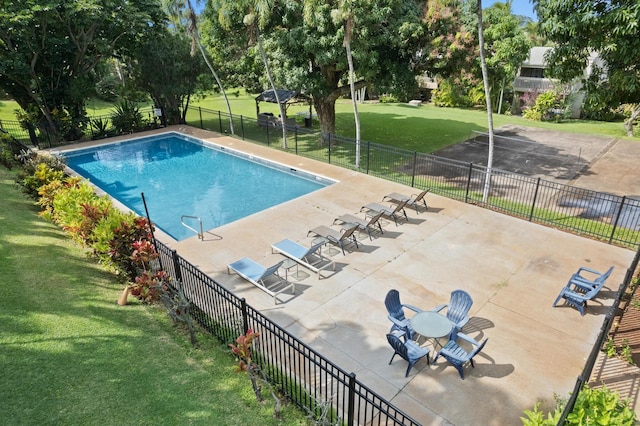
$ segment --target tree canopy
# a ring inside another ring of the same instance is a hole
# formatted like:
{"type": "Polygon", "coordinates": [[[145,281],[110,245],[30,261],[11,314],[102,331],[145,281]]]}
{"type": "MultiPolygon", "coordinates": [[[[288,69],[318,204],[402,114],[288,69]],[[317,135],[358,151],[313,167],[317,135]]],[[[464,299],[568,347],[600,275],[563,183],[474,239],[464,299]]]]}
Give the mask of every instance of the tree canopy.
{"type": "MultiPolygon", "coordinates": [[[[270,2],[269,14],[259,14],[260,32],[270,63],[274,64],[274,75],[277,85],[311,95],[324,133],[335,133],[335,102],[340,96],[349,94],[347,55],[343,46],[345,26],[331,17],[338,9],[338,3],[314,0],[296,2],[270,2]]],[[[354,0],[349,4],[353,15],[353,33],[351,39],[351,48],[357,80],[355,86],[372,85],[378,92],[403,93],[412,92],[415,86],[414,72],[416,63],[415,56],[419,49],[423,30],[422,20],[424,4],[413,1],[379,0],[354,0]]],[[[246,31],[247,11],[239,7],[234,0],[217,0],[208,3],[205,15],[208,20],[209,39],[218,38],[217,42],[226,45],[229,57],[243,56],[245,52],[255,50],[254,39],[251,33],[246,31]]],[[[244,70],[255,74],[256,60],[252,60],[244,70]]]]}
{"type": "Polygon", "coordinates": [[[85,115],[85,100],[95,93],[94,69],[99,62],[117,52],[121,54],[132,48],[144,36],[163,26],[165,18],[157,0],[137,0],[133,2],[122,0],[24,0],[0,2],[0,85],[25,111],[29,111],[35,120],[55,131],[62,132],[58,125],[60,118],[71,117],[74,122],[60,135],[69,140],[78,137],[81,125],[80,119],[85,115]]]}
{"type": "Polygon", "coordinates": [[[543,34],[554,43],[554,48],[547,59],[553,74],[566,83],[577,77],[583,78],[587,91],[600,97],[609,106],[614,107],[626,103],[634,106],[630,117],[625,123],[628,135],[632,136],[633,122],[640,114],[640,3],[636,0],[535,0],[536,10],[540,20],[539,27],[543,34]],[[595,52],[603,62],[602,67],[592,61],[595,52]],[[592,71],[587,79],[583,71],[592,66],[592,71]]]}

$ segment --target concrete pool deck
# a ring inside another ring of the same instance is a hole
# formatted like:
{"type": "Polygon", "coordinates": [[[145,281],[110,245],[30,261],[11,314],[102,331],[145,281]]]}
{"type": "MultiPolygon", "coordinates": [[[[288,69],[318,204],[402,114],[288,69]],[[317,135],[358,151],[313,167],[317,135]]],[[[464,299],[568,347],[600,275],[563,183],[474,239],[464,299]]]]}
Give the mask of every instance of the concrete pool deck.
{"type": "Polygon", "coordinates": [[[338,180],[334,185],[205,233],[203,242],[196,237],[178,242],[159,236],[162,241],[177,250],[179,254],[339,366],[356,374],[359,380],[424,425],[517,425],[524,409],[531,409],[538,400],[545,410],[555,405],[554,394],[565,397],[571,392],[595,341],[606,312],[635,252],[559,231],[428,193],[429,210],[419,214],[408,208],[409,222],[397,226],[387,219],[383,224],[384,234],[370,241],[366,233],[359,236],[362,247],[345,255],[333,249],[336,272],[319,281],[314,273],[296,282],[296,296],[284,292],[275,306],[273,298],[236,275],[227,274],[227,264],[247,256],[268,267],[283,257],[271,253],[271,244],[287,238],[309,245],[308,230],[319,225],[331,225],[335,218],[346,213],[357,214],[362,205],[379,201],[389,192],[416,193],[413,188],[247,142],[180,125],[171,128],[225,146],[338,180]],[[478,340],[490,338],[483,352],[476,357],[476,368],[466,367],[463,381],[454,368],[441,359],[433,366],[421,360],[405,379],[406,363],[398,357],[388,366],[393,351],[384,338],[390,327],[383,301],[387,291],[394,288],[400,291],[401,300],[428,310],[449,300],[450,291],[460,288],[469,292],[474,300],[470,321],[463,331],[478,340]],[[599,298],[588,306],[585,317],[569,306],[550,306],[571,274],[582,265],[605,271],[612,264],[616,268],[599,298]]]}

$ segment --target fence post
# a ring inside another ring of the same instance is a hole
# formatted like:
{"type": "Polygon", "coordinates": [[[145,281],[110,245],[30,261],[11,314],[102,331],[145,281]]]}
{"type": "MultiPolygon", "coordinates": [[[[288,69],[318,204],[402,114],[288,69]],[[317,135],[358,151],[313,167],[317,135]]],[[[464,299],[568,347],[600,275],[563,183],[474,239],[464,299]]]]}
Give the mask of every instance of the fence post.
{"type": "Polygon", "coordinates": [[[417,151],[414,151],[414,157],[412,174],[411,187],[415,187],[415,180],[417,161],[417,151]]]}
{"type": "Polygon", "coordinates": [[[541,179],[540,176],[537,180],[536,187],[533,200],[529,217],[529,221],[531,222],[534,214],[534,210],[537,199],[541,179]]]}
{"type": "Polygon", "coordinates": [[[244,140],[245,140],[244,126],[243,115],[240,115],[241,135],[243,141],[244,140]]]}
{"type": "Polygon", "coordinates": [[[355,396],[355,382],[356,376],[353,372],[349,374],[348,391],[349,392],[348,399],[347,422],[348,426],[354,426],[355,396]]]}
{"type": "Polygon", "coordinates": [[[219,127],[219,133],[221,133],[222,135],[223,131],[222,126],[221,113],[222,112],[218,111],[219,127]]]}
{"type": "Polygon", "coordinates": [[[369,174],[370,168],[370,146],[371,142],[369,141],[367,141],[367,155],[366,157],[367,159],[366,174],[369,174]]]}
{"type": "Polygon", "coordinates": [[[295,154],[298,155],[298,128],[296,125],[294,128],[294,140],[295,150],[295,154]]]}
{"type": "Polygon", "coordinates": [[[201,129],[204,129],[202,116],[202,112],[201,107],[198,107],[199,113],[200,125],[201,129]]]}
{"type": "Polygon", "coordinates": [[[328,164],[331,164],[331,133],[329,133],[328,136],[328,164]]]}
{"type": "Polygon", "coordinates": [[[240,299],[241,303],[242,319],[243,330],[243,334],[247,333],[249,329],[248,320],[247,305],[245,297],[240,299]]]}
{"type": "Polygon", "coordinates": [[[616,218],[614,222],[612,231],[609,240],[609,244],[611,244],[614,237],[615,231],[616,231],[620,216],[624,205],[626,200],[626,196],[627,195],[623,196],[620,205],[620,207],[616,216],[616,218]]]}
{"type": "Polygon", "coordinates": [[[466,190],[465,199],[465,203],[468,203],[468,199],[470,188],[471,181],[473,168],[473,163],[469,163],[469,167],[468,180],[466,190]]]}
{"type": "Polygon", "coordinates": [[[269,129],[269,125],[267,121],[266,128],[267,144],[267,146],[270,146],[269,129]]]}
{"type": "Polygon", "coordinates": [[[177,276],[173,277],[179,282],[182,282],[182,276],[179,261],[179,257],[176,250],[174,248],[171,252],[175,274],[177,276]]]}

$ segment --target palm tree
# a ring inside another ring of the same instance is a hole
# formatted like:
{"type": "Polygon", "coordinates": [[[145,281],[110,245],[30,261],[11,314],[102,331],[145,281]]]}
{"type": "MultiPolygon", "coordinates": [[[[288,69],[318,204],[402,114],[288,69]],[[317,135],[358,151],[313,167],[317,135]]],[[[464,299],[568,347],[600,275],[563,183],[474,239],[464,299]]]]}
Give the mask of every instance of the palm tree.
{"type": "Polygon", "coordinates": [[[351,42],[353,35],[354,18],[353,11],[349,8],[348,10],[348,1],[342,0],[339,4],[339,8],[332,13],[334,22],[339,22],[344,20],[344,39],[343,44],[346,51],[349,69],[349,78],[350,90],[353,108],[356,134],[356,142],[355,165],[356,168],[360,168],[360,155],[361,141],[360,126],[355,87],[355,74],[351,49],[351,42]]]}
{"type": "Polygon", "coordinates": [[[226,18],[230,15],[231,10],[241,10],[245,11],[243,22],[247,26],[249,33],[249,44],[256,44],[264,65],[267,78],[272,89],[278,105],[280,113],[283,145],[283,149],[287,149],[287,140],[285,114],[286,113],[279,97],[272,75],[266,53],[264,49],[260,32],[261,28],[264,28],[270,17],[272,8],[274,5],[272,1],[268,0],[223,0],[219,2],[220,7],[219,18],[223,25],[230,25],[226,18]]]}
{"type": "Polygon", "coordinates": [[[191,0],[187,0],[185,5],[181,0],[163,0],[163,5],[167,14],[171,19],[177,28],[181,20],[182,6],[186,6],[187,10],[185,16],[186,21],[185,26],[185,31],[192,41],[191,52],[191,57],[195,56],[197,46],[205,62],[213,76],[224,98],[229,116],[230,131],[232,135],[235,134],[233,123],[233,117],[229,101],[221,81],[218,75],[209,60],[203,47],[201,42],[197,25],[197,16],[192,5],[191,0]]]}
{"type": "Polygon", "coordinates": [[[486,203],[488,199],[491,184],[491,180],[494,145],[494,135],[492,109],[488,73],[485,55],[482,16],[482,0],[477,0],[477,9],[478,35],[480,58],[486,102],[488,123],[489,145],[489,149],[487,165],[487,169],[483,193],[483,202],[486,203]]]}

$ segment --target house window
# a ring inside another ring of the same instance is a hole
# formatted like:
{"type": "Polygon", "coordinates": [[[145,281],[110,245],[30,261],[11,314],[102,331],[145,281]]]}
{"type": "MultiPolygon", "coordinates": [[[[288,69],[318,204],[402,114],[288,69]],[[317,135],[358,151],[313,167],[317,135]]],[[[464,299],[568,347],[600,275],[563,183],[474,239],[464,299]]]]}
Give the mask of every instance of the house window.
{"type": "Polygon", "coordinates": [[[527,68],[523,67],[520,71],[520,77],[537,78],[544,78],[544,69],[542,68],[527,68]]]}

